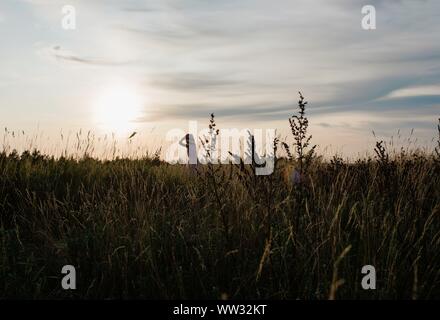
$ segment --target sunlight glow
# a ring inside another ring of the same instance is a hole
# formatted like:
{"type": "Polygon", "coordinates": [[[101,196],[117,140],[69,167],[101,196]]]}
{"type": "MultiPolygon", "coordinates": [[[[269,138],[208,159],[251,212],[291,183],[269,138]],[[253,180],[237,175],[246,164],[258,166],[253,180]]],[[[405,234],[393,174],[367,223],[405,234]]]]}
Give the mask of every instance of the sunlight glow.
{"type": "Polygon", "coordinates": [[[142,115],[143,101],[136,88],[130,86],[117,84],[109,86],[99,93],[93,106],[94,112],[95,122],[101,130],[111,132],[120,135],[128,134],[136,129],[136,120],[142,115]]]}

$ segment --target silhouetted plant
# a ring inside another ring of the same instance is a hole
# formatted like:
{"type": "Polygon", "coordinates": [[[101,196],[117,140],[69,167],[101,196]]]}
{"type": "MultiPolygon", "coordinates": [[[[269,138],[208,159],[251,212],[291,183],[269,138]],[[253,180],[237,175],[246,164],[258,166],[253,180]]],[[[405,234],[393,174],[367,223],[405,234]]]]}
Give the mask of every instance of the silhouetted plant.
{"type": "Polygon", "coordinates": [[[213,156],[219,156],[213,151],[216,151],[217,145],[217,139],[219,134],[219,130],[216,125],[214,113],[211,113],[209,123],[209,135],[200,140],[205,151],[205,155],[207,162],[207,166],[204,177],[208,188],[214,196],[223,226],[223,232],[227,246],[230,246],[229,221],[229,217],[228,213],[224,208],[222,198],[224,191],[225,184],[223,183],[225,175],[220,166],[214,166],[213,162],[214,160],[213,156]]]}
{"type": "Polygon", "coordinates": [[[389,160],[389,156],[387,151],[383,140],[376,142],[376,146],[374,149],[375,152],[379,163],[383,165],[384,165],[388,164],[389,160]]]}
{"type": "Polygon", "coordinates": [[[293,156],[290,150],[290,148],[288,144],[284,142],[282,142],[282,146],[283,146],[287,154],[287,156],[289,160],[293,160],[293,156]]]}
{"type": "MultiPolygon", "coordinates": [[[[296,159],[299,164],[299,169],[302,174],[305,171],[309,165],[314,155],[315,151],[316,145],[311,146],[312,135],[308,135],[308,131],[307,133],[309,123],[308,119],[305,114],[305,108],[308,103],[303,96],[301,92],[299,92],[299,98],[298,105],[299,109],[298,114],[291,117],[289,119],[290,128],[295,141],[293,147],[294,145],[296,159]]],[[[293,157],[290,149],[286,143],[283,143],[284,148],[285,148],[288,155],[289,159],[293,160],[293,157]]]]}
{"type": "Polygon", "coordinates": [[[344,161],[341,156],[335,155],[334,155],[332,159],[330,161],[331,166],[329,167],[335,171],[337,171],[343,167],[344,165],[344,161]]]}
{"type": "Polygon", "coordinates": [[[435,152],[437,156],[437,160],[440,160],[440,117],[438,120],[437,130],[438,128],[438,133],[437,146],[435,148],[435,152]]]}
{"type": "Polygon", "coordinates": [[[160,147],[160,148],[156,150],[153,156],[151,162],[152,160],[152,164],[157,165],[159,165],[161,163],[160,154],[161,156],[162,147],[160,147]]]}
{"type": "Polygon", "coordinates": [[[211,113],[209,123],[209,136],[204,136],[206,137],[201,138],[201,142],[205,151],[205,155],[208,162],[208,165],[212,164],[212,159],[214,149],[215,151],[217,138],[219,134],[219,129],[216,129],[215,117],[214,113],[211,113]]]}

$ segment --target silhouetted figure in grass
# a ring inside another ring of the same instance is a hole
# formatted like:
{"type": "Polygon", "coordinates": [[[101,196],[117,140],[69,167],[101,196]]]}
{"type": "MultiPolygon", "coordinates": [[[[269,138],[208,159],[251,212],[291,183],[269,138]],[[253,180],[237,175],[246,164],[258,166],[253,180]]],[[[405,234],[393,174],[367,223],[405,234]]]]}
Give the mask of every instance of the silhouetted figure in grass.
{"type": "Polygon", "coordinates": [[[180,145],[186,148],[187,152],[187,165],[190,169],[191,172],[196,172],[198,164],[197,149],[194,137],[193,135],[188,133],[182,138],[179,142],[180,145]]]}
{"type": "Polygon", "coordinates": [[[299,185],[306,181],[304,176],[298,169],[295,165],[291,164],[287,164],[284,169],[283,176],[285,182],[290,186],[299,185]]]}

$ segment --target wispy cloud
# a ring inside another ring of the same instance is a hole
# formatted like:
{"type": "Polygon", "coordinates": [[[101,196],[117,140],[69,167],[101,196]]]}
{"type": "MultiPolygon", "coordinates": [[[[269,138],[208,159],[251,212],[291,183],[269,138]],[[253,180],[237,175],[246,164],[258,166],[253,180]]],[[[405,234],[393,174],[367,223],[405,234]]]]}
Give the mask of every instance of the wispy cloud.
{"type": "Polygon", "coordinates": [[[52,46],[46,46],[38,48],[37,52],[41,55],[46,57],[53,58],[60,61],[83,64],[87,65],[102,66],[122,66],[136,63],[133,61],[118,61],[107,58],[91,57],[83,57],[75,54],[68,50],[64,49],[57,45],[52,46]]]}
{"type": "Polygon", "coordinates": [[[389,99],[409,97],[431,96],[435,97],[436,96],[440,96],[440,84],[435,85],[415,86],[412,87],[402,88],[391,92],[382,99],[389,99]]]}

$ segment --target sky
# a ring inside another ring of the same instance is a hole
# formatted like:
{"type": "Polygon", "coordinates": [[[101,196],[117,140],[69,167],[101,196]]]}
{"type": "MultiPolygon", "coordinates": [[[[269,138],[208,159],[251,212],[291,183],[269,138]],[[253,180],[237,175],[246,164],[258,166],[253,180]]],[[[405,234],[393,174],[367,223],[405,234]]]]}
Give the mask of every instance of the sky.
{"type": "Polygon", "coordinates": [[[318,144],[319,150],[351,155],[371,150],[376,137],[387,139],[402,136],[402,141],[411,135],[418,145],[430,145],[436,134],[436,126],[440,113],[440,2],[435,0],[334,0],[208,0],[1,0],[0,5],[0,69],[0,127],[8,127],[9,145],[30,143],[34,135],[47,150],[58,150],[63,144],[60,137],[90,130],[97,136],[113,133],[125,140],[132,131],[138,132],[136,143],[154,149],[164,143],[166,132],[174,128],[186,129],[189,121],[199,121],[201,127],[206,126],[212,111],[220,128],[276,128],[283,139],[289,132],[288,117],[295,112],[300,90],[309,102],[307,112],[314,143],[318,144]],[[374,31],[361,29],[362,8],[366,4],[376,6],[377,27],[374,31]],[[75,7],[76,25],[75,30],[65,30],[62,24],[65,14],[61,10],[66,4],[75,7]]]}

